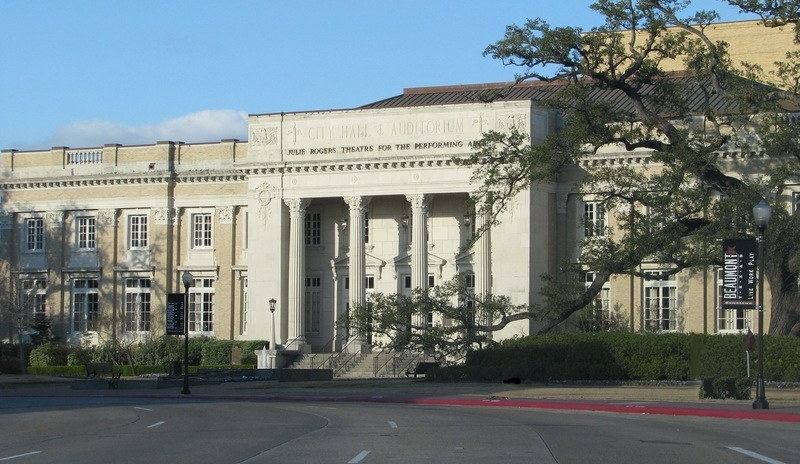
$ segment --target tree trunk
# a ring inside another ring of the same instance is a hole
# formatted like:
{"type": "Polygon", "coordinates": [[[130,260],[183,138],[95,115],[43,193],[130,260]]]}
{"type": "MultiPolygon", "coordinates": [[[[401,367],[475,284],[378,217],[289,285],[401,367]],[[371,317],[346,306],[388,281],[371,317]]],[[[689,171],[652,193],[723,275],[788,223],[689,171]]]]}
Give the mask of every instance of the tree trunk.
{"type": "Polygon", "coordinates": [[[800,290],[798,287],[798,274],[787,271],[784,266],[780,271],[770,273],[767,280],[770,284],[770,292],[772,299],[770,310],[770,324],[767,332],[771,335],[787,336],[788,335],[800,336],[800,290]]]}

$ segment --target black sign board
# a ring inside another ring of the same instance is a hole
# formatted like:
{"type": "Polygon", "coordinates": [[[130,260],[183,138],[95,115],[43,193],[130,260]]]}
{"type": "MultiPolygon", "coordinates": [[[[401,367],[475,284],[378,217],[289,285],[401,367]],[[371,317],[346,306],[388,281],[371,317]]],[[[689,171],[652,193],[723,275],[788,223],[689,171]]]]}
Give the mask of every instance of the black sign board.
{"type": "Polygon", "coordinates": [[[721,305],[722,309],[746,308],[755,308],[756,265],[756,243],[754,239],[728,239],[723,241],[723,257],[722,296],[721,305]]]}
{"type": "Polygon", "coordinates": [[[167,335],[183,335],[184,333],[185,316],[184,305],[184,294],[180,293],[170,293],[167,295],[166,328],[167,335]]]}

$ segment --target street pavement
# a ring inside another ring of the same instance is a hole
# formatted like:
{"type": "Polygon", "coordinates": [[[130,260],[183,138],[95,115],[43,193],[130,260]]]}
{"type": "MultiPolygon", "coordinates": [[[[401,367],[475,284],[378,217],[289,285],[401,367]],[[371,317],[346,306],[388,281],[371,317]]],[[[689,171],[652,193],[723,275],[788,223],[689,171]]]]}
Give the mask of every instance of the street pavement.
{"type": "Polygon", "coordinates": [[[493,383],[454,383],[432,382],[421,379],[342,380],[305,382],[252,381],[202,382],[197,379],[190,379],[190,395],[181,395],[182,386],[155,389],[145,387],[137,388],[137,379],[123,379],[126,388],[114,389],[75,389],[72,383],[81,379],[38,376],[0,375],[0,397],[23,396],[53,396],[94,397],[101,396],[155,398],[186,398],[218,400],[363,402],[387,402],[408,404],[523,408],[707,417],[788,422],[800,423],[800,388],[793,386],[782,388],[768,384],[766,395],[770,407],[766,410],[753,410],[751,400],[699,399],[700,382],[640,385],[586,385],[530,383],[513,384],[493,383]]]}

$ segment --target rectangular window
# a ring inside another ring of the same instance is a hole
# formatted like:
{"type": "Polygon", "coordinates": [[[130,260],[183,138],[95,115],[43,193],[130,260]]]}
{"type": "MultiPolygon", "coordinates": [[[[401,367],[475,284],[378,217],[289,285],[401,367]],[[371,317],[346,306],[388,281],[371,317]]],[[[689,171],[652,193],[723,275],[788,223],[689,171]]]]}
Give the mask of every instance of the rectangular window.
{"type": "Polygon", "coordinates": [[[321,245],[321,213],[317,212],[310,212],[305,215],[304,222],[304,230],[305,244],[309,246],[321,245]]]}
{"type": "Polygon", "coordinates": [[[793,214],[797,212],[800,207],[800,192],[794,192],[793,195],[793,214]]]}
{"type": "Polygon", "coordinates": [[[584,229],[584,238],[599,237],[603,237],[606,233],[606,216],[604,206],[601,202],[585,202],[584,205],[583,217],[584,229]]]}
{"type": "MultiPolygon", "coordinates": [[[[432,328],[434,324],[434,313],[432,312],[428,312],[426,316],[426,324],[428,328],[432,328]]],[[[428,275],[428,288],[433,288],[435,285],[435,276],[433,275],[428,275]]]]}
{"type": "Polygon", "coordinates": [[[677,278],[674,274],[667,277],[663,280],[651,279],[646,279],[644,286],[644,295],[645,329],[649,331],[677,331],[677,278]]]}
{"type": "Polygon", "coordinates": [[[92,250],[96,249],[96,218],[88,216],[77,217],[77,242],[79,250],[92,250]]]}
{"type": "Polygon", "coordinates": [[[129,332],[149,332],[151,320],[151,292],[150,294],[151,283],[150,279],[144,278],[126,278],[125,283],[125,330],[129,332]]]}
{"type": "Polygon", "coordinates": [[[44,250],[44,222],[42,218],[30,218],[25,220],[25,234],[26,242],[25,249],[29,252],[40,252],[44,250]]]}
{"type": "Polygon", "coordinates": [[[717,323],[719,332],[732,333],[740,333],[745,331],[752,326],[751,314],[752,310],[741,308],[725,309],[721,308],[721,303],[724,289],[723,284],[723,269],[716,270],[716,305],[718,318],[717,323]]]}
{"type": "Polygon", "coordinates": [[[45,279],[25,279],[21,281],[22,293],[19,295],[20,299],[19,305],[26,313],[28,312],[35,316],[44,316],[46,313],[46,296],[47,284],[45,279]]]}
{"type": "MultiPolygon", "coordinates": [[[[584,308],[578,323],[581,329],[588,332],[603,331],[611,329],[610,298],[610,285],[607,281],[603,287],[592,302],[588,306],[584,308]]],[[[584,283],[587,290],[597,278],[597,272],[586,272],[584,275],[584,283]]]]}
{"type": "Polygon", "coordinates": [[[82,278],[73,280],[72,291],[72,309],[71,320],[72,332],[77,332],[96,331],[99,327],[99,299],[98,280],[93,278],[82,278]]]}
{"type": "Polygon", "coordinates": [[[242,292],[241,299],[240,324],[240,334],[246,334],[248,329],[248,325],[250,317],[249,310],[249,280],[247,276],[243,276],[241,279],[242,292]]]}
{"type": "Polygon", "coordinates": [[[248,249],[249,247],[249,212],[245,212],[244,215],[244,226],[243,230],[244,238],[244,249],[248,249]]]}
{"type": "Polygon", "coordinates": [[[148,215],[131,215],[128,220],[129,242],[129,249],[146,249],[148,246],[148,215]]]}
{"type": "Polygon", "coordinates": [[[310,277],[305,279],[305,332],[315,334],[320,333],[321,319],[321,279],[318,277],[310,277]]]}
{"type": "Polygon", "coordinates": [[[192,226],[193,248],[210,248],[212,245],[212,217],[211,213],[199,213],[192,215],[192,226]]]}
{"type": "Polygon", "coordinates": [[[369,213],[365,212],[364,215],[364,243],[370,243],[370,222],[369,213]]]}
{"type": "Polygon", "coordinates": [[[189,331],[197,333],[204,332],[213,332],[213,308],[214,286],[214,279],[201,277],[194,279],[194,283],[189,292],[189,331]]]}
{"type": "MultiPolygon", "coordinates": [[[[473,272],[463,273],[463,286],[464,284],[463,293],[459,297],[460,303],[462,307],[470,308],[474,308],[475,304],[474,296],[475,292],[475,276],[473,272]]],[[[474,317],[473,320],[474,323],[474,317]]]]}

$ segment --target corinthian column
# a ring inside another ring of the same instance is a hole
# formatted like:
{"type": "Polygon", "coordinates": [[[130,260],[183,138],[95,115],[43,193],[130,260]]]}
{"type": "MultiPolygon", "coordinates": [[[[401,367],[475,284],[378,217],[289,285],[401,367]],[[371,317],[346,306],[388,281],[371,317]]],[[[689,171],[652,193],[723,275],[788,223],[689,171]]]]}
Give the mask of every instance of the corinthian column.
{"type": "MultiPolygon", "coordinates": [[[[492,293],[491,238],[491,227],[487,226],[490,220],[490,213],[483,211],[480,204],[476,211],[475,221],[476,229],[480,234],[474,245],[475,255],[475,267],[474,271],[475,283],[475,293],[478,298],[483,299],[488,295],[492,293]]],[[[487,316],[481,323],[487,325],[491,325],[494,321],[489,320],[487,316]]],[[[492,337],[492,331],[485,334],[490,338],[492,337]]]]}
{"type": "Polygon", "coordinates": [[[288,349],[305,351],[304,324],[304,295],[305,259],[304,226],[305,211],[311,201],[306,199],[286,199],[284,200],[290,211],[290,225],[288,279],[288,349]]]}
{"type": "MultiPolygon", "coordinates": [[[[348,294],[351,308],[358,306],[363,306],[366,302],[365,279],[365,209],[369,202],[369,197],[354,196],[343,198],[349,207],[349,292],[348,294]]],[[[362,335],[363,328],[358,328],[357,335],[362,335]]]]}
{"type": "Polygon", "coordinates": [[[427,290],[428,279],[427,276],[428,263],[427,244],[427,236],[426,232],[427,224],[427,208],[430,200],[430,196],[422,194],[406,195],[407,200],[411,203],[412,217],[412,222],[411,277],[412,289],[419,289],[423,291],[427,290]]]}
{"type": "Polygon", "coordinates": [[[483,295],[491,293],[491,228],[487,226],[489,219],[489,212],[483,212],[478,208],[475,215],[476,225],[476,229],[480,234],[475,244],[475,291],[476,295],[483,295]]]}

